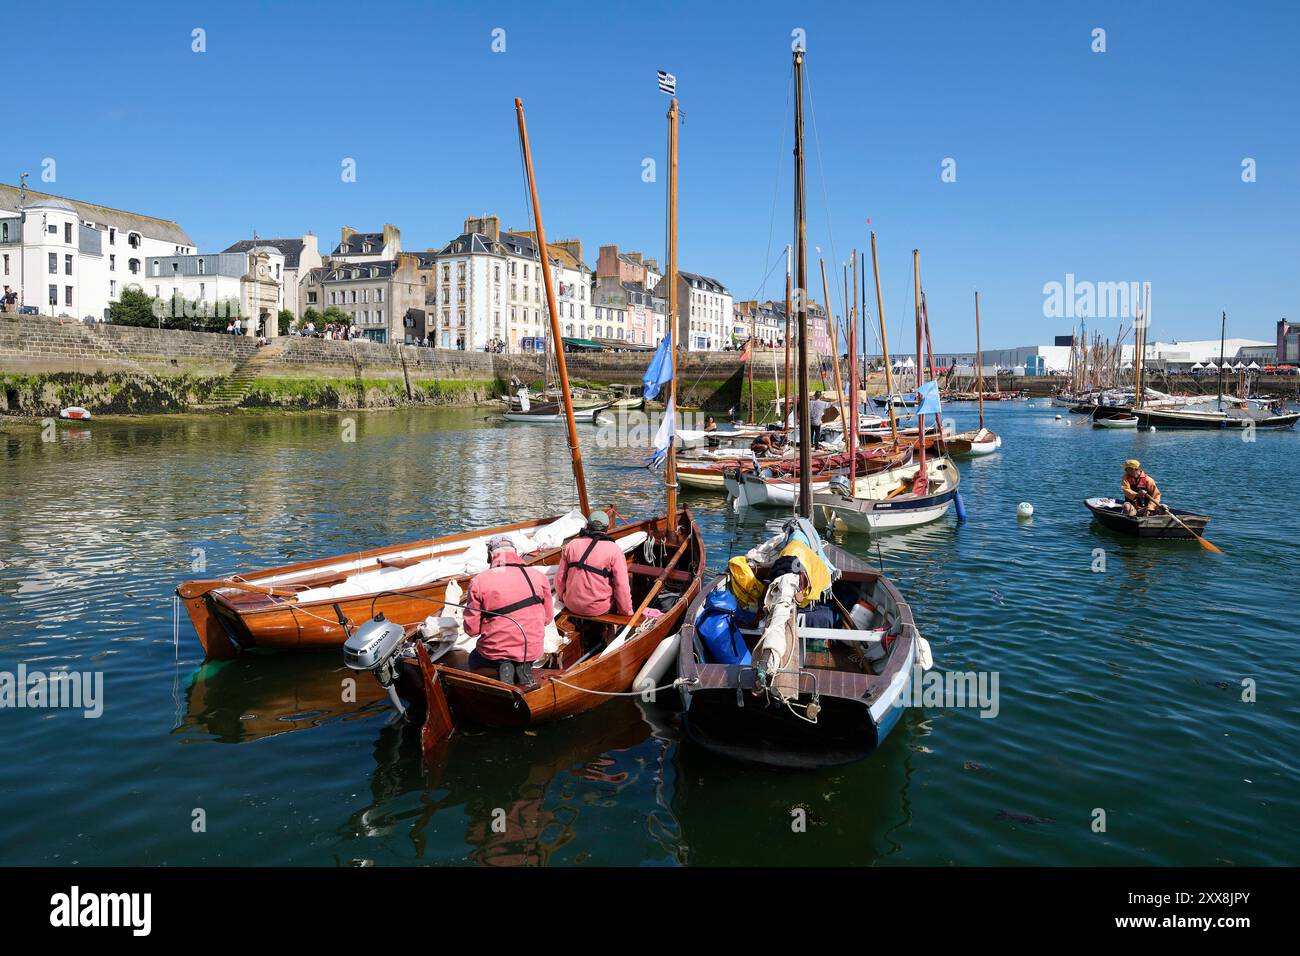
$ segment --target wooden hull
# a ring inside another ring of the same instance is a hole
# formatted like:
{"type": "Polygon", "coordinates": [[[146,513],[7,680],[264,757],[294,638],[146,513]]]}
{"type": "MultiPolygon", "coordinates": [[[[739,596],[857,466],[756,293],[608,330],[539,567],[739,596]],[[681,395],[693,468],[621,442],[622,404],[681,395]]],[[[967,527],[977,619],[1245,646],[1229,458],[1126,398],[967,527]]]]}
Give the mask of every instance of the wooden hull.
{"type": "MultiPolygon", "coordinates": [[[[434,555],[456,551],[497,534],[539,528],[557,519],[553,516],[289,565],[217,579],[184,583],[176,589],[209,659],[233,658],[243,649],[254,647],[288,650],[319,650],[340,647],[347,637],[336,616],[335,602],[354,627],[371,618],[377,610],[402,626],[419,622],[437,609],[433,602],[443,597],[449,580],[458,580],[464,588],[469,576],[456,575],[404,590],[408,593],[378,597],[375,593],[300,603],[293,596],[306,585],[319,585],[322,575],[333,581],[357,572],[381,567],[380,562],[411,554],[434,555]]],[[[531,562],[545,565],[559,562],[558,548],[531,557],[531,562]]]]}
{"type": "MultiPolygon", "coordinates": [[[[700,590],[705,564],[704,541],[690,513],[683,510],[678,530],[689,537],[683,570],[688,570],[687,580],[676,583],[682,597],[649,628],[614,649],[563,671],[533,668],[537,686],[531,690],[503,683],[495,678],[435,662],[433,666],[455,721],[495,727],[524,727],[581,713],[609,701],[609,695],[627,692],[647,659],[665,637],[676,632],[700,590]]],[[[411,705],[415,719],[422,719],[426,704],[423,679],[417,661],[405,658],[399,671],[397,687],[400,696],[411,705]]],[[[654,525],[659,519],[636,524],[637,528],[654,525]]]]}
{"type": "Polygon", "coordinates": [[[840,495],[830,491],[814,495],[814,513],[824,525],[860,533],[901,529],[928,523],[944,516],[959,492],[960,472],[951,462],[942,460],[936,463],[927,463],[927,472],[932,479],[942,481],[942,488],[924,495],[902,494],[894,497],[868,498],[840,495]]]}
{"type": "Polygon", "coordinates": [[[1137,517],[1128,515],[1107,504],[1112,499],[1092,498],[1084,500],[1085,505],[1101,525],[1115,531],[1143,538],[1174,539],[1188,539],[1196,537],[1192,532],[1201,533],[1211,519],[1207,516],[1177,509],[1169,509],[1182,521],[1181,525],[1167,514],[1137,517]]]}
{"type": "Polygon", "coordinates": [[[950,452],[953,457],[977,457],[992,454],[999,450],[1002,444],[1000,436],[987,429],[958,433],[948,442],[950,452]],[[960,451],[952,451],[952,445],[956,442],[962,442],[968,447],[960,451]]]}
{"type": "MultiPolygon", "coordinates": [[[[681,690],[685,710],[683,724],[691,741],[713,752],[745,762],[796,769],[811,769],[841,765],[865,758],[874,752],[898,723],[904,710],[903,695],[917,658],[918,634],[910,609],[892,583],[861,560],[827,543],[826,552],[842,573],[842,587],[878,598],[877,581],[893,606],[899,635],[880,674],[807,665],[800,678],[800,697],[790,706],[771,704],[753,693],[755,673],[752,666],[712,663],[701,658],[694,627],[702,597],[689,612],[678,639],[678,675],[687,681],[681,690]],[[801,718],[809,704],[815,700],[820,710],[813,722],[801,718]]],[[[704,594],[726,578],[724,574],[710,583],[704,594]]]]}

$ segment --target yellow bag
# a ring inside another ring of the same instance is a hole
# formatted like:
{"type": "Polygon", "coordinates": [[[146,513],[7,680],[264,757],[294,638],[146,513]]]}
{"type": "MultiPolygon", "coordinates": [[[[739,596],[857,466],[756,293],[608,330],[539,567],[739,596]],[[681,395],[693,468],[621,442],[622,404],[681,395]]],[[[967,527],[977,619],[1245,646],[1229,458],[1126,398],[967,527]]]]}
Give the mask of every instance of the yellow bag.
{"type": "Polygon", "coordinates": [[[802,608],[818,600],[831,584],[831,574],[829,568],[816,551],[799,541],[791,541],[780,553],[780,557],[795,556],[808,574],[809,583],[806,599],[799,603],[802,608]]]}
{"type": "Polygon", "coordinates": [[[759,604],[763,598],[766,588],[756,577],[747,558],[744,555],[733,557],[728,564],[731,591],[742,606],[753,606],[759,604]]]}

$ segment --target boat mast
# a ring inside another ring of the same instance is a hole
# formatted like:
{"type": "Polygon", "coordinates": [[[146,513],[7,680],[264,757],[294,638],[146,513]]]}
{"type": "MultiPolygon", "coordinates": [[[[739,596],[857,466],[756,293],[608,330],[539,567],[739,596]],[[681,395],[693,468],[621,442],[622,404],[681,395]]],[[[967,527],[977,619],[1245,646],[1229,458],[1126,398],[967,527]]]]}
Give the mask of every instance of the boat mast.
{"type": "Polygon", "coordinates": [[[984,429],[984,412],[982,366],[982,358],[979,301],[979,292],[975,291],[975,311],[977,342],[977,370],[979,414],[979,428],[982,433],[984,429]]]}
{"type": "MultiPolygon", "coordinates": [[[[671,335],[672,377],[669,388],[669,398],[664,411],[676,418],[677,374],[677,354],[680,323],[677,313],[677,169],[678,103],[675,97],[671,101],[668,117],[669,157],[668,208],[668,249],[669,313],[671,317],[671,335]]],[[[665,475],[667,488],[667,521],[669,530],[676,528],[677,512],[677,487],[676,436],[675,421],[669,442],[665,475]]]]}
{"type": "Polygon", "coordinates": [[[857,336],[859,313],[857,306],[858,294],[858,254],[855,249],[852,254],[853,260],[853,316],[848,328],[848,352],[850,391],[850,399],[847,444],[849,459],[850,489],[856,489],[856,447],[858,427],[858,410],[859,394],[857,381],[857,336]]]}
{"type": "MultiPolygon", "coordinates": [[[[845,427],[846,422],[842,380],[840,370],[838,351],[838,335],[837,324],[831,307],[823,258],[819,256],[820,267],[824,297],[826,304],[828,328],[832,348],[831,355],[834,367],[834,379],[837,392],[841,430],[845,427]]],[[[847,300],[847,269],[845,275],[845,291],[847,300]]]]}
{"type": "Polygon", "coordinates": [[[573,474],[578,494],[579,505],[584,515],[590,511],[571,394],[559,323],[559,313],[556,302],[531,154],[521,99],[515,98],[518,129],[533,209],[537,243],[549,312],[551,337],[555,345],[555,355],[566,418],[573,474]]]}
{"type": "Polygon", "coordinates": [[[876,235],[873,230],[870,235],[878,312],[878,316],[881,334],[882,354],[886,387],[886,402],[890,422],[893,444],[898,445],[898,435],[895,406],[893,401],[894,389],[888,348],[886,324],[879,273],[876,235]]]}
{"type": "Polygon", "coordinates": [[[792,297],[791,247],[787,244],[786,253],[787,264],[786,277],[785,316],[785,362],[784,395],[782,400],[783,432],[788,435],[790,423],[790,383],[791,361],[792,297]]]}
{"type": "Polygon", "coordinates": [[[795,103],[795,202],[798,282],[798,386],[800,406],[799,424],[800,482],[798,513],[805,518],[811,518],[811,434],[808,401],[808,339],[807,280],[803,124],[803,50],[794,51],[795,103]]]}
{"type": "Polygon", "coordinates": [[[758,312],[758,306],[756,302],[749,343],[749,357],[747,365],[749,400],[749,413],[747,421],[751,424],[755,422],[754,409],[753,364],[757,341],[756,327],[758,312]]]}
{"type": "Polygon", "coordinates": [[[1223,378],[1224,352],[1226,344],[1226,310],[1222,315],[1221,338],[1218,375],[1218,392],[1217,407],[1219,411],[1222,411],[1223,405],[1223,378]]]}
{"type": "Polygon", "coordinates": [[[921,411],[921,400],[920,389],[921,383],[923,322],[922,315],[922,300],[919,275],[919,250],[913,249],[914,265],[914,283],[917,367],[916,388],[918,441],[920,452],[920,466],[914,487],[926,488],[928,481],[928,475],[926,471],[926,435],[924,417],[921,411]]]}

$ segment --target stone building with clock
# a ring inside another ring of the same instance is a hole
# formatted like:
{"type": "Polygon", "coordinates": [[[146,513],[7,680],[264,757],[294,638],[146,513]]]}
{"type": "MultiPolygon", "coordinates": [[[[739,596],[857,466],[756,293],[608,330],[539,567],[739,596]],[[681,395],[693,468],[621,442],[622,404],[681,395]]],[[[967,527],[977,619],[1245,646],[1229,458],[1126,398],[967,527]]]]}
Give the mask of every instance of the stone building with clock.
{"type": "Polygon", "coordinates": [[[150,257],[145,263],[144,273],[134,284],[150,296],[169,301],[179,296],[187,302],[214,309],[220,306],[237,303],[247,334],[274,337],[278,334],[277,314],[285,305],[284,272],[284,253],[275,246],[258,246],[248,251],[150,257]]]}

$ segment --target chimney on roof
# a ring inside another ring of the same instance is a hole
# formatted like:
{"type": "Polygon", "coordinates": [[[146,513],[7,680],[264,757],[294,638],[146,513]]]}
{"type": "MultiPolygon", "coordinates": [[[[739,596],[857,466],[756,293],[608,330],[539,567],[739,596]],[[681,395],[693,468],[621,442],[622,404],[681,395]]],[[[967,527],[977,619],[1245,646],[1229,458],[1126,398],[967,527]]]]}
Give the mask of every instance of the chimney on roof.
{"type": "Polygon", "coordinates": [[[596,273],[598,277],[618,276],[620,272],[618,261],[618,245],[603,245],[599,247],[596,273]]]}
{"type": "Polygon", "coordinates": [[[631,251],[626,254],[628,258],[639,265],[642,264],[642,254],[638,251],[631,251]]]}
{"type": "Polygon", "coordinates": [[[582,261],[582,244],[580,239],[565,239],[548,243],[548,247],[563,249],[576,261],[582,261]]]}
{"type": "Polygon", "coordinates": [[[499,241],[500,233],[499,217],[495,215],[480,217],[470,217],[465,220],[463,232],[468,233],[482,235],[495,242],[499,241]]]}
{"type": "Polygon", "coordinates": [[[656,259],[645,259],[643,263],[644,267],[649,271],[658,274],[662,273],[658,266],[656,259]]]}
{"type": "Polygon", "coordinates": [[[344,225],[341,230],[341,237],[340,244],[346,244],[352,236],[357,235],[357,230],[349,226],[344,225]]]}
{"type": "Polygon", "coordinates": [[[393,253],[401,252],[400,231],[396,226],[386,223],[383,227],[383,244],[385,248],[391,247],[393,253]]]}

